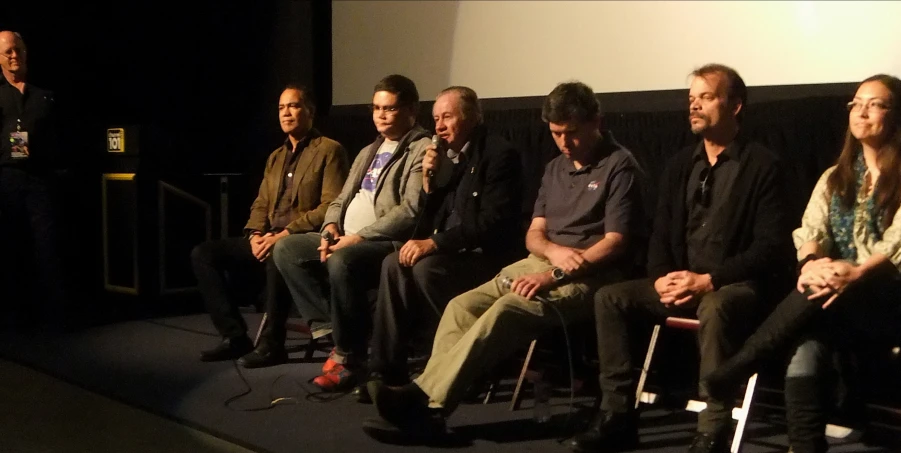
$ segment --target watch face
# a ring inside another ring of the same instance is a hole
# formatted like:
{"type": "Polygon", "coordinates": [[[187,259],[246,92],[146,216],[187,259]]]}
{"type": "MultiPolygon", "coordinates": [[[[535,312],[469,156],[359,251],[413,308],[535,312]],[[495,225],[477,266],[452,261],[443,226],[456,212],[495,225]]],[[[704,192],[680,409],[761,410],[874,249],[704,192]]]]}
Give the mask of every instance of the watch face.
{"type": "Polygon", "coordinates": [[[561,280],[564,278],[565,274],[563,270],[559,268],[554,268],[552,272],[552,275],[555,280],[561,280]]]}

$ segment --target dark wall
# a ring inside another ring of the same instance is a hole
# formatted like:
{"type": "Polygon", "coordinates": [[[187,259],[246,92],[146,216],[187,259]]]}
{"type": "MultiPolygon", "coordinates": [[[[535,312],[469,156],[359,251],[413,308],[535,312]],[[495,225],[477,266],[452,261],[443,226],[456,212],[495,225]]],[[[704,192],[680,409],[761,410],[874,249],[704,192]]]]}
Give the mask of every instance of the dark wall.
{"type": "MultiPolygon", "coordinates": [[[[376,135],[370,116],[361,105],[328,109],[331,98],[330,1],[216,2],[209,0],[192,2],[66,3],[35,1],[2,6],[0,28],[21,31],[28,45],[31,82],[54,90],[65,120],[65,174],[67,231],[82,286],[100,293],[100,175],[105,169],[105,128],[136,124],[142,129],[141,163],[169,180],[198,179],[201,173],[233,172],[247,175],[234,190],[231,223],[236,229],[243,225],[267,155],[282,139],[276,119],[276,100],[285,82],[300,82],[312,87],[320,103],[319,127],[355,154],[376,135]]],[[[848,117],[842,108],[853,88],[839,85],[752,88],[745,128],[748,134],[782,154],[796,184],[793,199],[800,210],[819,173],[832,161],[848,117]]],[[[654,183],[670,153],[695,140],[688,131],[684,91],[601,94],[608,126],[622,143],[632,149],[647,172],[649,208],[656,198],[654,183]]],[[[530,212],[544,163],[557,153],[539,113],[540,98],[488,99],[486,117],[487,125],[519,146],[528,183],[523,194],[523,214],[530,212]]],[[[431,103],[422,103],[421,124],[432,129],[431,103]]],[[[373,84],[385,74],[372,74],[373,84]]]]}
{"type": "MultiPolygon", "coordinates": [[[[742,130],[745,136],[769,147],[783,158],[786,172],[792,183],[792,192],[788,195],[797,223],[816,180],[838,154],[848,118],[845,103],[853,96],[854,84],[797,87],[751,87],[742,130]]],[[[604,94],[598,95],[605,113],[604,126],[613,132],[616,139],[633,152],[646,174],[645,195],[648,214],[654,208],[657,196],[656,184],[669,157],[678,150],[697,141],[688,128],[687,89],[670,91],[604,94]]],[[[483,103],[485,122],[490,130],[505,137],[519,149],[525,177],[522,209],[524,217],[530,215],[545,164],[559,153],[540,114],[541,98],[514,98],[510,99],[491,99],[483,103]]],[[[364,106],[342,106],[333,108],[333,113],[322,125],[323,132],[338,140],[354,153],[373,140],[376,132],[364,106]]],[[[422,102],[419,123],[433,131],[434,124],[430,114],[432,102],[422,102]]]]}
{"type": "Polygon", "coordinates": [[[234,190],[240,206],[232,208],[233,223],[243,224],[267,155],[283,140],[276,118],[277,96],[288,82],[306,84],[327,104],[330,100],[330,2],[299,1],[227,2],[204,0],[175,2],[5,2],[0,8],[0,28],[21,32],[28,46],[29,82],[53,90],[63,122],[61,133],[64,145],[60,176],[68,251],[77,287],[83,293],[103,295],[102,281],[100,173],[133,165],[161,179],[179,181],[210,172],[231,172],[248,174],[234,190]],[[104,147],[107,127],[139,126],[142,148],[137,162],[111,164],[104,147]]]}
{"type": "Polygon", "coordinates": [[[185,169],[240,170],[269,151],[280,138],[274,108],[281,86],[292,80],[311,85],[324,79],[313,74],[313,25],[331,21],[314,20],[313,1],[282,1],[272,2],[238,3],[213,1],[101,3],[75,2],[22,2],[0,17],[0,28],[20,31],[28,44],[31,82],[56,91],[58,103],[66,114],[69,136],[75,138],[72,144],[88,154],[77,153],[76,166],[82,166],[103,152],[105,127],[132,123],[152,132],[166,146],[147,150],[150,157],[163,160],[177,159],[185,169]]]}

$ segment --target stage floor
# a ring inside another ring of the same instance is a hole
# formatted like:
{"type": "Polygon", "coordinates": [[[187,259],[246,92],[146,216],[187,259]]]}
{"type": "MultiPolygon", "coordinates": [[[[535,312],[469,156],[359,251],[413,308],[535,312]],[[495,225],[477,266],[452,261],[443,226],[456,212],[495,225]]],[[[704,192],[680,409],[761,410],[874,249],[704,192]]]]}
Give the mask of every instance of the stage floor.
{"type": "MultiPolygon", "coordinates": [[[[447,421],[454,438],[454,446],[413,446],[401,447],[378,444],[360,430],[362,420],[375,414],[374,407],[357,403],[349,396],[328,400],[316,395],[307,380],[315,375],[326,355],[321,352],[311,364],[301,362],[302,352],[292,353],[290,364],[259,370],[241,370],[231,362],[205,364],[198,360],[199,352],[219,341],[206,314],[193,315],[116,323],[62,336],[42,336],[8,332],[0,333],[0,357],[47,374],[38,379],[51,377],[149,413],[227,441],[195,448],[190,451],[242,451],[238,446],[261,452],[315,451],[320,453],[352,451],[383,452],[395,451],[426,452],[456,450],[468,452],[567,452],[558,442],[567,433],[568,398],[562,394],[552,400],[555,416],[549,425],[533,424],[529,400],[520,411],[508,412],[509,391],[502,392],[496,402],[487,405],[465,404],[447,421]],[[288,398],[263,411],[276,398],[288,398]],[[227,404],[229,399],[246,392],[250,393],[227,404]]],[[[640,453],[684,452],[693,435],[696,414],[655,408],[642,412],[640,453]]],[[[9,391],[12,384],[3,379],[0,407],[15,407],[14,412],[0,411],[17,423],[0,420],[4,428],[22,432],[48,432],[50,421],[40,413],[72,411],[68,393],[58,385],[43,385],[39,405],[11,404],[16,394],[9,391]]],[[[745,453],[782,453],[788,449],[783,427],[755,419],[746,434],[745,453]]],[[[49,449],[44,451],[135,451],[112,443],[79,444],[74,436],[69,450],[49,449]]],[[[160,431],[159,436],[151,436],[146,451],[178,452],[170,444],[178,435],[160,431]]],[[[837,441],[830,452],[885,452],[889,451],[848,441],[837,441]]],[[[103,399],[84,398],[84,415],[109,411],[103,399]]],[[[88,431],[103,429],[97,424],[84,423],[75,410],[69,422],[88,431]]],[[[246,314],[251,331],[255,331],[260,315],[246,314]]],[[[119,419],[137,427],[145,423],[138,417],[119,419]]],[[[298,336],[289,339],[289,345],[303,345],[307,341],[298,336]]],[[[577,398],[578,406],[589,405],[589,398],[577,398]]],[[[113,431],[112,437],[130,435],[125,431],[113,431]]]]}

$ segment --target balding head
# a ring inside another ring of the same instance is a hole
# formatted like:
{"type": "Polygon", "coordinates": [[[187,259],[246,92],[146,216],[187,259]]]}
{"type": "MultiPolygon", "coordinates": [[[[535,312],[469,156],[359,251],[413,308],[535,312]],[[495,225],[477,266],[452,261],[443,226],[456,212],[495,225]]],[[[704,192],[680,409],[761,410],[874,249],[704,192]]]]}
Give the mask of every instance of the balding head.
{"type": "Polygon", "coordinates": [[[5,76],[10,77],[14,76],[19,77],[23,77],[26,70],[26,49],[24,41],[19,33],[8,31],[0,31],[0,66],[5,76]]]}

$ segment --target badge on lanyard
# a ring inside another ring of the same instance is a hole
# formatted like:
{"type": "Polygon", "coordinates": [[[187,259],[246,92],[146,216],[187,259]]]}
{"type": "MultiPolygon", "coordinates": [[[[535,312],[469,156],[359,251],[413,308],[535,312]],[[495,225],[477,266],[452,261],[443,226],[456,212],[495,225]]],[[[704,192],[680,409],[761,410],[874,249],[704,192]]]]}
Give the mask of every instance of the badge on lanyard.
{"type": "Polygon", "coordinates": [[[11,132],[9,138],[11,146],[11,158],[16,159],[25,159],[29,157],[28,138],[28,132],[22,130],[21,121],[17,120],[16,132],[11,132]]]}

